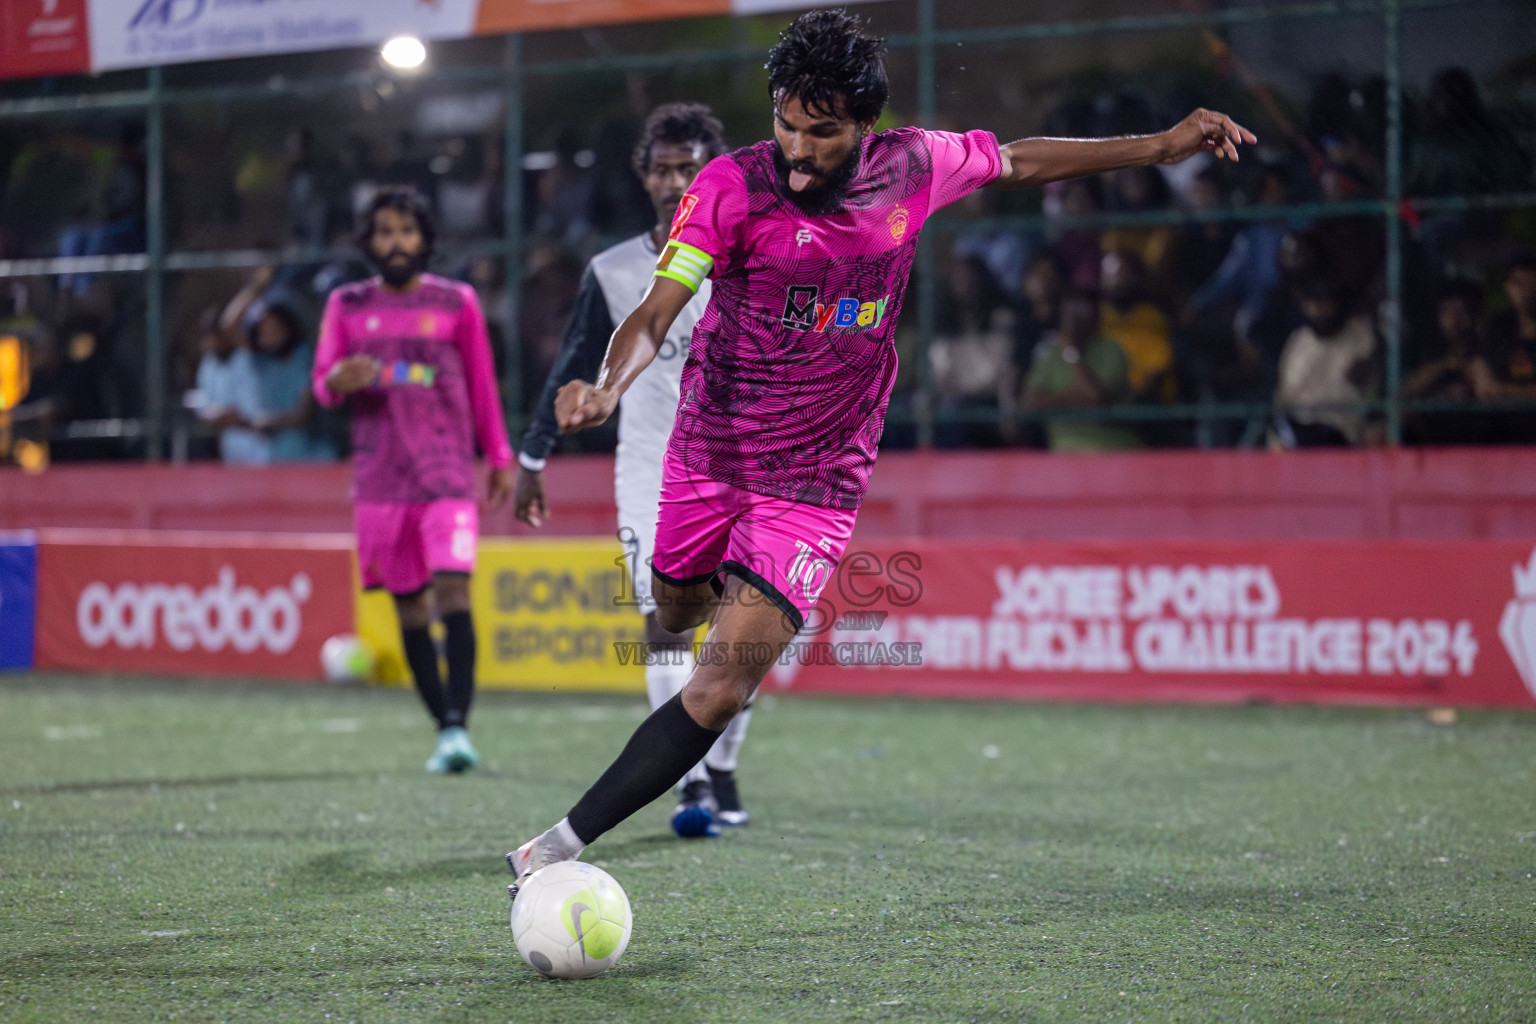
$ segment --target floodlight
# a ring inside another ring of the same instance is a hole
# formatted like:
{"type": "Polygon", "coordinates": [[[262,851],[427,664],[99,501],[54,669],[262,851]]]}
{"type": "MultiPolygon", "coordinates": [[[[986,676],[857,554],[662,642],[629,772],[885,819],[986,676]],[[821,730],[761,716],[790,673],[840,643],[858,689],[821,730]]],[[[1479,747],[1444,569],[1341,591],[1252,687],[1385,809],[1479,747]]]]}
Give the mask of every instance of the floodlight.
{"type": "Polygon", "coordinates": [[[392,67],[403,70],[415,70],[425,62],[427,54],[425,45],[419,38],[412,36],[400,36],[388,40],[381,49],[382,59],[392,67]]]}

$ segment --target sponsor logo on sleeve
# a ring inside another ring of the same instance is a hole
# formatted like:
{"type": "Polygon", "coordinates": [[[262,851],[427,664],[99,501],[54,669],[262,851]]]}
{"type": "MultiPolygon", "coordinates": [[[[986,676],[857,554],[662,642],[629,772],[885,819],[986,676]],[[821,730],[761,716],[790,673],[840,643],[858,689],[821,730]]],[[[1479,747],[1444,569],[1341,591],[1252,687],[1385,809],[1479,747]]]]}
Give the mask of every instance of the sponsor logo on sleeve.
{"type": "Polygon", "coordinates": [[[669,236],[669,240],[677,240],[682,230],[688,222],[698,203],[698,196],[688,192],[682,198],[674,218],[669,236]]]}

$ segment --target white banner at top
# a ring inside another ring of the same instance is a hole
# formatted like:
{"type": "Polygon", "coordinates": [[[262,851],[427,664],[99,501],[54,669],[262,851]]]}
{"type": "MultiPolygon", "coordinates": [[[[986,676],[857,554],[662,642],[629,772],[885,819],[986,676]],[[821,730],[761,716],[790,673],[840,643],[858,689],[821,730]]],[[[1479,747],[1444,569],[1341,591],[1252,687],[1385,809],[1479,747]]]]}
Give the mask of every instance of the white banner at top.
{"type": "Polygon", "coordinates": [[[375,45],[395,35],[408,34],[430,39],[467,37],[474,33],[478,0],[88,0],[92,69],[101,70],[279,53],[375,45]]]}
{"type": "Polygon", "coordinates": [[[43,74],[64,74],[284,53],[376,46],[395,35],[412,35],[425,39],[450,39],[515,32],[532,32],[648,20],[758,14],[868,0],[0,0],[0,79],[43,74]]]}

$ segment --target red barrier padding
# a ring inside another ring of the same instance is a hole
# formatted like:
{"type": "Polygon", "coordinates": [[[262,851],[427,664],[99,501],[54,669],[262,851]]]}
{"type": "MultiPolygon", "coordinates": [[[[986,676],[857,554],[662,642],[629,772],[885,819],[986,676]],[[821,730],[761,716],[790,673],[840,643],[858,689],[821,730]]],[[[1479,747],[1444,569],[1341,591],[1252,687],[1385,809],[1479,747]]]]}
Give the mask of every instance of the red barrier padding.
{"type": "Polygon", "coordinates": [[[895,453],[881,456],[859,523],[860,537],[905,536],[1021,539],[1130,538],[1267,540],[1297,538],[1378,539],[1400,538],[1471,539],[1536,537],[1536,448],[1372,449],[1297,452],[1179,451],[1072,456],[1037,453],[895,453]]]}
{"type": "MultiPolygon", "coordinates": [[[[812,554],[772,578],[821,598],[800,636],[770,674],[767,686],[833,693],[1082,700],[1277,701],[1536,707],[1536,545],[1531,541],[1172,541],[968,542],[934,539],[872,541],[856,538],[833,577],[812,554]]],[[[319,675],[319,652],[325,638],[354,628],[350,536],[49,530],[39,537],[37,665],[46,668],[312,679],[319,675]]]]}
{"type": "MultiPolygon", "coordinates": [[[[1075,542],[984,544],[921,540],[853,544],[797,640],[773,669],[765,686],[824,692],[947,697],[1154,701],[1278,701],[1536,707],[1536,547],[1530,542],[1075,542]]],[[[796,578],[821,587],[821,576],[801,569],[796,578]]]]}
{"type": "MultiPolygon", "coordinates": [[[[305,533],[352,532],[351,467],[345,464],[280,466],[258,468],[200,464],[187,466],[94,464],[56,466],[34,477],[13,469],[0,469],[0,529],[27,526],[305,533]]],[[[599,456],[554,460],[546,474],[553,511],[544,532],[551,535],[611,535],[616,528],[611,459],[599,456]]],[[[533,530],[516,521],[508,508],[486,513],[481,524],[487,535],[533,535],[533,530]]]]}
{"type": "MultiPolygon", "coordinates": [[[[891,452],[881,455],[857,529],[860,539],[907,536],[1021,540],[1099,538],[1276,540],[1281,539],[1487,539],[1536,537],[1536,448],[1379,449],[1295,452],[1158,452],[1073,456],[1026,452],[891,452]]],[[[348,494],[352,471],[344,465],[241,469],[218,466],[58,466],[37,477],[0,469],[0,528],[59,526],[288,532],[348,532],[353,528],[348,494]]],[[[611,459],[600,455],[553,458],[545,475],[551,510],[545,535],[609,535],[616,529],[611,459]]],[[[505,509],[487,514],[482,522],[487,535],[533,535],[505,509]]]]}

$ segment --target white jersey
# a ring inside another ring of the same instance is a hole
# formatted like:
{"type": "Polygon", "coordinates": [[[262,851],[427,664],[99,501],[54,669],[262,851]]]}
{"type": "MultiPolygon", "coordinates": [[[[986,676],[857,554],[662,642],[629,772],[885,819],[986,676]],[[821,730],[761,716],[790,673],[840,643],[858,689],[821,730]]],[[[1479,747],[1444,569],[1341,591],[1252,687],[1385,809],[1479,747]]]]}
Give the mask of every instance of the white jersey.
{"type": "MultiPolygon", "coordinates": [[[[650,614],[656,611],[650,562],[654,552],[662,479],[662,465],[680,401],[681,376],[695,326],[706,310],[711,290],[707,281],[674,320],[655,357],[620,398],[615,487],[619,531],[639,613],[650,614]]],[[[559,388],[574,378],[594,380],[612,332],[637,308],[653,282],[658,255],[648,232],[602,251],[588,263],[562,346],[520,450],[529,458],[544,459],[560,441],[554,415],[554,400],[559,388]]],[[[645,666],[647,692],[653,710],[677,694],[688,677],[688,667],[661,664],[645,666]]],[[[735,771],[737,754],[751,714],[750,707],[736,716],[708,755],[709,766],[726,772],[735,771]]],[[[708,782],[712,776],[702,760],[683,777],[685,782],[708,782]]],[[[746,821],[741,812],[736,824],[746,821]]]]}
{"type": "MultiPolygon", "coordinates": [[[[705,311],[711,293],[707,280],[674,321],[655,358],[620,399],[615,477],[619,535],[625,546],[642,612],[652,612],[650,559],[653,553],[662,481],[662,464],[680,401],[680,381],[694,327],[705,311]]],[[[572,379],[594,380],[612,333],[640,303],[654,279],[658,255],[649,232],[604,250],[591,260],[584,274],[563,342],[521,446],[522,454],[539,460],[549,455],[560,441],[554,414],[555,397],[560,387],[572,379]]]]}
{"type": "MultiPolygon", "coordinates": [[[[680,400],[680,381],[694,327],[703,314],[709,299],[708,281],[676,317],[654,359],[621,396],[615,466],[615,491],[620,539],[624,544],[636,594],[643,614],[656,610],[651,585],[650,559],[653,555],[662,479],[662,465],[680,400]]],[[[658,255],[648,232],[601,252],[591,261],[590,268],[605,299],[612,322],[617,326],[637,307],[653,282],[658,255]]]]}
{"type": "MultiPolygon", "coordinates": [[[[652,469],[656,483],[650,498],[653,507],[659,500],[662,458],[676,417],[682,372],[694,326],[703,314],[709,299],[708,281],[677,316],[652,363],[636,379],[620,399],[616,486],[623,506],[626,475],[639,477],[652,469]]],[[[614,325],[621,323],[639,305],[654,279],[658,255],[648,232],[600,252],[589,264],[600,287],[614,325]]]]}

